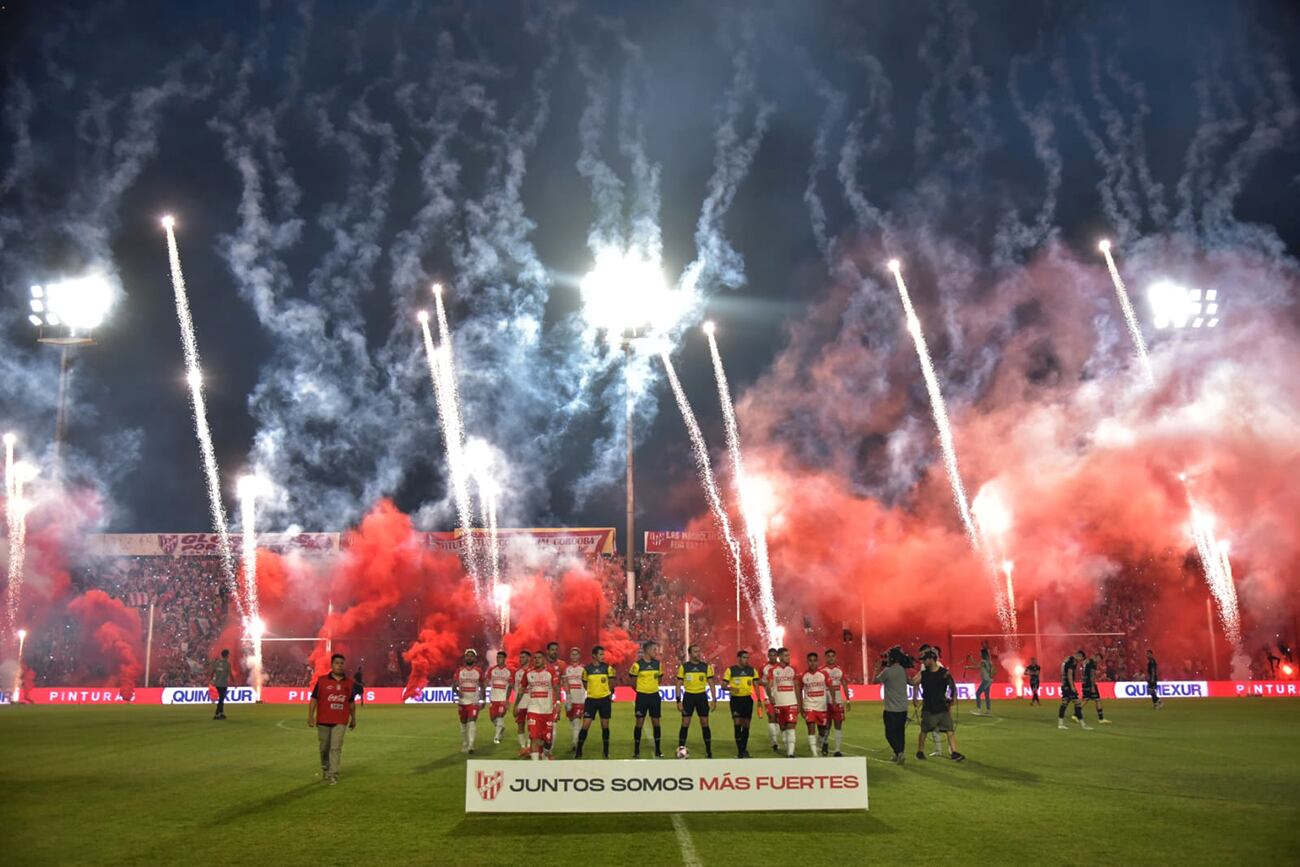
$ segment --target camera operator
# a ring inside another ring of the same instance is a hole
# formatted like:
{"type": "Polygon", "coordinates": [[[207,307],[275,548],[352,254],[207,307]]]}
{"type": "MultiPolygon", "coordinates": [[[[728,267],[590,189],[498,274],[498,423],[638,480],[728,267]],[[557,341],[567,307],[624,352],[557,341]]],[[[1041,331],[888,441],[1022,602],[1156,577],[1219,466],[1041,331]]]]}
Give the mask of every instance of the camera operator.
{"type": "Polygon", "coordinates": [[[905,727],[908,715],[907,676],[906,668],[915,663],[896,645],[880,657],[877,670],[871,682],[881,684],[884,703],[883,719],[886,739],[894,753],[892,761],[903,765],[905,746],[905,727]]]}
{"type": "Polygon", "coordinates": [[[931,732],[942,732],[946,734],[952,761],[963,762],[966,756],[957,751],[954,728],[950,708],[957,695],[957,687],[950,673],[939,666],[938,655],[932,648],[923,655],[922,662],[923,668],[910,682],[921,687],[922,697],[922,723],[918,744],[917,759],[925,760],[924,744],[926,735],[931,732]]]}

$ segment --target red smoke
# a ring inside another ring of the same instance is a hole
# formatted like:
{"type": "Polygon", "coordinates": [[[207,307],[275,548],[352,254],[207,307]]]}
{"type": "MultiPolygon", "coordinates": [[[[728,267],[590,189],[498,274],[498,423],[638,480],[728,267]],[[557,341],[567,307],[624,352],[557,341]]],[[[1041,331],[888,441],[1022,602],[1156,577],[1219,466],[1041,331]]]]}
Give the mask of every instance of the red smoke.
{"type": "Polygon", "coordinates": [[[116,685],[124,699],[129,701],[133,695],[135,686],[142,674],[143,667],[139,660],[141,652],[141,626],[139,613],[98,589],[92,589],[68,603],[67,612],[81,624],[83,645],[81,659],[102,658],[111,670],[108,685],[116,685]]]}

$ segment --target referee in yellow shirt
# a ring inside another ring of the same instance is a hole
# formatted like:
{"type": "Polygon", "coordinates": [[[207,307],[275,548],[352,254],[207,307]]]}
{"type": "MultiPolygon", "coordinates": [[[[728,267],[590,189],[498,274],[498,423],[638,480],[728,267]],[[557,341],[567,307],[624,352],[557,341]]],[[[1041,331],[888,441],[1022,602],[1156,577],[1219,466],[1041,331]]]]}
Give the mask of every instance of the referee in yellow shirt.
{"type": "Polygon", "coordinates": [[[692,645],[688,647],[688,661],[679,665],[677,672],[678,691],[677,708],[682,715],[679,733],[679,748],[685,746],[692,715],[699,714],[707,757],[712,758],[711,735],[708,712],[716,707],[716,687],[714,666],[703,661],[698,645],[692,645]],[[709,693],[712,685],[714,694],[709,693]]]}
{"type": "Polygon", "coordinates": [[[636,693],[635,705],[634,758],[639,758],[643,724],[647,715],[652,720],[656,758],[662,758],[661,745],[661,705],[660,684],[664,673],[662,663],[657,657],[657,644],[651,640],[643,644],[640,656],[629,669],[629,676],[633,679],[636,693]]]}
{"type": "Polygon", "coordinates": [[[751,758],[747,748],[750,725],[754,709],[754,688],[759,675],[748,662],[748,651],[742,650],[737,653],[737,663],[725,669],[722,678],[730,693],[730,707],[734,725],[734,733],[738,751],[738,758],[751,758]]]}
{"type": "Polygon", "coordinates": [[[583,714],[583,721],[574,758],[582,758],[583,749],[592,720],[600,715],[603,743],[603,758],[609,759],[610,731],[609,727],[612,709],[612,688],[611,684],[615,674],[614,668],[604,661],[604,648],[598,645],[592,648],[592,662],[585,666],[581,676],[586,692],[583,714]]]}

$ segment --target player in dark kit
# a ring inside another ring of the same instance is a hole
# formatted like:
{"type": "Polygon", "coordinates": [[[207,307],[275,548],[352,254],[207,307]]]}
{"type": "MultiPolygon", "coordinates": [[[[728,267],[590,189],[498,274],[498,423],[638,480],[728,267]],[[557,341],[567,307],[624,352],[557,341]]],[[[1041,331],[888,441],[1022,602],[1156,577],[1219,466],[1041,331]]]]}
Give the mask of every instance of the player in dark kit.
{"type": "Polygon", "coordinates": [[[1038,663],[1036,657],[1032,657],[1029,665],[1025,669],[1025,673],[1028,677],[1031,691],[1031,705],[1040,705],[1039,692],[1040,685],[1041,667],[1038,663]]]}
{"type": "Polygon", "coordinates": [[[1163,702],[1159,694],[1158,666],[1152,650],[1149,648],[1146,652],[1147,656],[1147,684],[1148,692],[1153,704],[1153,709],[1159,709],[1163,707],[1163,702]]]}
{"type": "Polygon", "coordinates": [[[685,745],[692,716],[699,715],[707,757],[712,758],[711,733],[709,722],[709,712],[716,707],[716,677],[714,667],[703,660],[698,645],[691,645],[688,649],[688,660],[680,664],[677,671],[677,708],[681,715],[681,723],[679,731],[679,749],[685,745]]]}
{"type": "Polygon", "coordinates": [[[1105,719],[1101,703],[1097,678],[1098,677],[1099,661],[1095,654],[1088,658],[1083,667],[1083,682],[1082,705],[1090,701],[1095,704],[1098,719],[1100,724],[1111,724],[1110,720],[1105,719]]]}
{"type": "Polygon", "coordinates": [[[604,758],[609,759],[610,732],[609,727],[612,710],[612,685],[615,672],[612,666],[604,661],[604,648],[598,645],[592,648],[592,662],[583,668],[582,681],[586,689],[586,697],[583,708],[583,721],[574,758],[582,758],[584,745],[593,719],[600,716],[604,758]]]}
{"type": "Polygon", "coordinates": [[[647,641],[642,646],[641,656],[635,661],[629,670],[629,675],[633,681],[636,693],[635,705],[634,758],[639,758],[642,733],[645,718],[649,716],[652,723],[656,758],[662,758],[661,745],[661,706],[660,683],[664,673],[662,663],[657,657],[657,644],[652,641],[647,641]]]}
{"type": "Polygon", "coordinates": [[[754,710],[754,696],[755,684],[758,674],[753,667],[748,664],[748,652],[742,649],[737,655],[737,663],[725,669],[722,678],[730,693],[730,708],[734,726],[734,734],[738,751],[738,758],[750,758],[747,746],[751,722],[754,710]]]}
{"type": "Polygon", "coordinates": [[[1064,721],[1067,708],[1071,702],[1074,706],[1074,717],[1084,730],[1092,728],[1084,722],[1077,686],[1077,679],[1081,665],[1086,655],[1083,650],[1078,650],[1076,654],[1068,656],[1062,664],[1061,687],[1061,702],[1058,714],[1058,729],[1064,729],[1068,728],[1064,721]]]}

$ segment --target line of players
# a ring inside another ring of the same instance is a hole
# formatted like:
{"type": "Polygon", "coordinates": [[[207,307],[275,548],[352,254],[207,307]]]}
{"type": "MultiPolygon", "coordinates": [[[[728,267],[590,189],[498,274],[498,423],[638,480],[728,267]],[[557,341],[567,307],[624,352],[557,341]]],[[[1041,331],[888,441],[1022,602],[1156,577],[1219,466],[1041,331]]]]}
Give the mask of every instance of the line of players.
{"type": "MultiPolygon", "coordinates": [[[[493,744],[502,743],[509,715],[514,717],[521,756],[537,760],[552,758],[556,727],[562,714],[570,721],[573,757],[581,759],[593,721],[600,719],[603,758],[609,758],[611,706],[618,672],[604,658],[604,648],[593,647],[589,662],[583,665],[579,648],[570,649],[568,663],[560,661],[558,642],[550,642],[544,650],[522,651],[516,668],[509,668],[505,651],[497,651],[495,664],[484,672],[479,666],[477,650],[468,649],[453,679],[453,694],[458,705],[462,753],[474,753],[478,715],[485,704],[494,727],[493,744]]],[[[797,727],[801,715],[806,726],[809,749],[813,756],[828,755],[833,741],[835,756],[842,755],[843,722],[851,704],[845,678],[833,648],[826,651],[824,664],[818,653],[808,653],[806,670],[799,672],[791,665],[788,648],[768,648],[766,664],[758,671],[750,664],[748,651],[738,651],[736,664],[727,667],[720,676],[728,691],[737,758],[749,758],[750,727],[755,712],[767,718],[771,751],[791,757],[796,755],[797,727]]],[[[698,646],[692,645],[676,672],[675,705],[681,717],[677,755],[684,758],[691,719],[699,716],[707,757],[713,757],[710,712],[716,709],[719,679],[712,664],[703,660],[698,646]]],[[[635,692],[633,758],[640,758],[645,719],[650,719],[656,759],[662,757],[662,688],[666,670],[655,642],[645,642],[626,675],[635,692]]]]}

